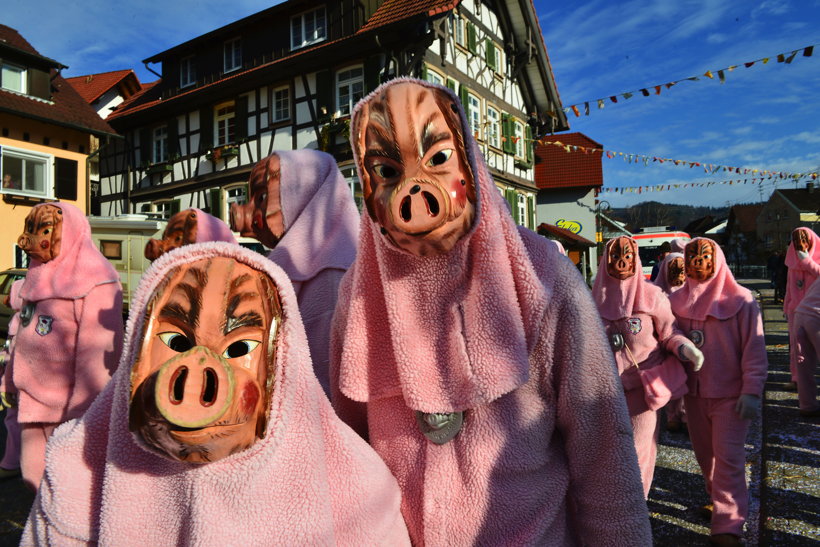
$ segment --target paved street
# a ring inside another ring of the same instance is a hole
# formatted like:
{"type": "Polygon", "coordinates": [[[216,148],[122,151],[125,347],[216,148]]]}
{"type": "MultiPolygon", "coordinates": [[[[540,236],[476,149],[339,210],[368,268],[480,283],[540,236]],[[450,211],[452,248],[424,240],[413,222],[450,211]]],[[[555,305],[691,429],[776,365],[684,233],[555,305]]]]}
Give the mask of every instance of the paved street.
{"type": "MultiPolygon", "coordinates": [[[[782,389],[788,380],[788,365],[786,325],[779,306],[773,303],[771,290],[765,282],[752,280],[743,283],[761,294],[770,366],[763,417],[753,423],[747,442],[748,461],[747,472],[751,487],[750,517],[746,536],[747,546],[770,545],[807,546],[820,544],[820,426],[820,420],[798,417],[796,393],[782,389]]],[[[649,502],[655,543],[659,546],[708,545],[709,522],[697,509],[708,502],[698,467],[686,433],[668,433],[662,426],[657,468],[649,502]]],[[[32,497],[19,479],[0,482],[0,547],[17,545],[32,497]]]]}

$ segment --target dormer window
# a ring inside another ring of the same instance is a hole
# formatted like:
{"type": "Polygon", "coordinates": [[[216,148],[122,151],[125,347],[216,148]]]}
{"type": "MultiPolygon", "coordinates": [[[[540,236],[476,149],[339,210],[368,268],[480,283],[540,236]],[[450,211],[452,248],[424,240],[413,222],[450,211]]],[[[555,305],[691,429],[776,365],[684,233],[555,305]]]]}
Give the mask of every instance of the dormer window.
{"type": "Polygon", "coordinates": [[[25,94],[27,93],[26,76],[26,68],[3,62],[0,74],[0,87],[12,91],[25,94]]]}
{"type": "Polygon", "coordinates": [[[298,15],[291,18],[291,50],[293,50],[325,40],[327,37],[326,19],[324,6],[298,15]]]}
{"type": "Polygon", "coordinates": [[[224,47],[224,72],[229,72],[241,68],[242,64],[242,60],[241,41],[239,37],[225,42],[224,47]]]}
{"type": "Polygon", "coordinates": [[[195,58],[193,55],[182,59],[180,63],[180,87],[182,88],[194,85],[196,81],[195,58]]]}
{"type": "Polygon", "coordinates": [[[215,125],[214,144],[220,146],[235,142],[235,106],[233,101],[221,104],[215,107],[215,117],[214,121],[215,125]]]}

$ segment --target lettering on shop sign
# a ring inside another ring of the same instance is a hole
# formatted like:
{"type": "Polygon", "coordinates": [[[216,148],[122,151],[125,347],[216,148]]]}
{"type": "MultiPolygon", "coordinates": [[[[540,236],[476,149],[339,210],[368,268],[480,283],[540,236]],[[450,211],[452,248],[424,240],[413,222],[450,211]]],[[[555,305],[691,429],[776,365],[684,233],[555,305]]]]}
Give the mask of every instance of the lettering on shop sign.
{"type": "Polygon", "coordinates": [[[582,224],[576,221],[563,219],[559,219],[555,224],[556,226],[567,230],[575,234],[580,233],[582,229],[582,224]]]}

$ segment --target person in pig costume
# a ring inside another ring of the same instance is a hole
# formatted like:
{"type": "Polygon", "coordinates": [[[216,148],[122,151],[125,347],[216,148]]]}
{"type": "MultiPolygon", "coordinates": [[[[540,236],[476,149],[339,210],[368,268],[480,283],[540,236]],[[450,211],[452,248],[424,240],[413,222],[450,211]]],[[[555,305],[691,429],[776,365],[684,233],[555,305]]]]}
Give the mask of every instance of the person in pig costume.
{"type": "Polygon", "coordinates": [[[249,203],[231,206],[231,227],[243,236],[254,237],[272,250],[268,257],[284,269],[293,284],[308,339],[315,373],[325,392],[329,394],[328,362],[330,327],[340,280],[355,257],[358,232],[358,213],[349,188],[333,157],[323,152],[305,149],[294,151],[278,151],[257,163],[250,175],[249,203]]]}
{"type": "Polygon", "coordinates": [[[624,391],[632,425],[636,451],[641,472],[644,494],[648,498],[654,471],[657,450],[658,428],[658,406],[649,406],[646,399],[646,389],[639,375],[639,370],[644,371],[663,366],[669,371],[662,379],[662,385],[653,385],[653,394],[659,394],[663,389],[664,404],[670,399],[682,396],[686,391],[686,374],[679,360],[691,361],[695,371],[703,364],[703,355],[678,329],[667,298],[658,287],[644,279],[636,242],[630,237],[618,237],[607,242],[592,291],[615,357],[624,391]]]}
{"type": "Polygon", "coordinates": [[[799,343],[796,337],[797,330],[793,325],[794,313],[806,293],[813,284],[820,274],[820,239],[814,231],[804,227],[793,230],[791,240],[786,254],[785,263],[788,269],[786,287],[783,310],[789,326],[789,345],[791,390],[797,388],[798,376],[798,364],[801,359],[798,348],[799,343]]]}
{"type": "Polygon", "coordinates": [[[164,253],[184,245],[213,241],[222,241],[230,243],[238,243],[227,225],[219,219],[196,208],[191,208],[175,214],[170,218],[160,240],[150,238],[145,247],[144,256],[149,260],[155,260],[164,253]]]}
{"type": "Polygon", "coordinates": [[[49,442],[46,475],[23,534],[22,545],[410,545],[400,511],[400,492],[395,479],[371,447],[338,419],[311,370],[310,356],[294,292],[283,270],[256,252],[221,241],[186,246],[163,255],[145,272],[133,301],[122,359],[113,380],[82,418],[59,427],[49,442]]]}
{"type": "Polygon", "coordinates": [[[814,283],[808,290],[798,306],[794,310],[792,318],[792,327],[795,332],[794,337],[797,343],[797,386],[798,392],[799,414],[805,417],[815,417],[820,416],[820,402],[817,398],[817,386],[815,374],[820,356],[820,283],[814,283]]]}
{"type": "Polygon", "coordinates": [[[12,283],[6,305],[13,310],[13,314],[9,321],[7,329],[7,339],[4,347],[0,352],[0,366],[4,368],[0,379],[0,410],[5,408],[6,412],[4,423],[6,430],[6,439],[3,457],[0,461],[0,479],[12,478],[20,475],[20,428],[17,417],[16,390],[13,385],[10,355],[13,350],[13,341],[19,326],[20,319],[19,312],[22,307],[22,300],[19,293],[24,280],[20,279],[12,283]]]}
{"type": "Polygon", "coordinates": [[[342,282],[332,331],[331,388],[337,413],[376,448],[402,487],[402,509],[413,544],[650,545],[650,531],[623,393],[595,306],[576,268],[546,239],[515,225],[472,137],[457,98],[447,88],[402,77],[382,85],[359,103],[353,113],[351,139],[368,210],[362,215],[358,255],[342,282]]]}
{"type": "Polygon", "coordinates": [[[685,247],[686,284],[669,297],[679,328],[701,349],[705,362],[699,371],[688,370],[688,393],[685,398],[690,438],[712,502],[711,532],[713,545],[739,545],[748,510],[748,495],[745,480],[745,441],[750,421],[759,414],[768,365],[760,310],[751,292],[737,283],[727,266],[722,249],[709,238],[695,238],[685,247]]]}
{"type": "MultiPolygon", "coordinates": [[[[654,282],[667,296],[681,288],[686,280],[683,253],[684,244],[680,238],[671,241],[671,247],[675,250],[667,255],[661,263],[658,275],[654,282]]],[[[683,431],[686,420],[685,406],[682,396],[671,399],[664,408],[667,418],[666,429],[671,432],[683,431]]]]}
{"type": "Polygon", "coordinates": [[[43,473],[46,442],[56,426],[65,421],[81,416],[109,380],[119,359],[123,333],[122,310],[122,291],[118,273],[97,249],[91,238],[90,227],[83,213],[71,204],[56,202],[36,205],[26,217],[24,231],[17,243],[29,255],[30,265],[20,292],[22,303],[19,325],[11,357],[12,383],[17,391],[18,421],[21,427],[21,468],[24,481],[35,490],[39,484],[43,473]]]}

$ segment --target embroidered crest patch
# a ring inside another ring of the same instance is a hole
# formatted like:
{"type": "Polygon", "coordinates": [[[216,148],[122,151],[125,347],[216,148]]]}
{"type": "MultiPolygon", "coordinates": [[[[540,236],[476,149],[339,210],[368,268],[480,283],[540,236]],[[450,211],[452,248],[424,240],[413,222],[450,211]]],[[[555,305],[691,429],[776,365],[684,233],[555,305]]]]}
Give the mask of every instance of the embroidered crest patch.
{"type": "Polygon", "coordinates": [[[641,319],[639,318],[627,318],[627,324],[631,333],[636,336],[642,330],[641,319]]]}
{"type": "Polygon", "coordinates": [[[35,330],[38,335],[44,336],[50,333],[52,330],[53,317],[45,315],[39,315],[38,318],[38,322],[36,326],[35,330]]]}

